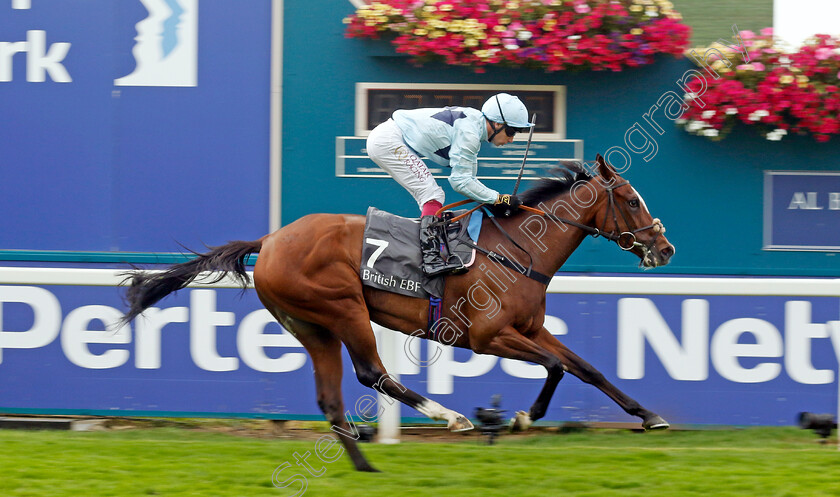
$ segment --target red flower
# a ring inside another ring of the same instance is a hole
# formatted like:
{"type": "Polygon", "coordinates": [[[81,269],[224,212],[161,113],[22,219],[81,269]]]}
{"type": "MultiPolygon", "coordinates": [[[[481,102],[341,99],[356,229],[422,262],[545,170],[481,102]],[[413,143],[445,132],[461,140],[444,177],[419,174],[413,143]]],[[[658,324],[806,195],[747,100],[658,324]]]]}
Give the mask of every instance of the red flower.
{"type": "MultiPolygon", "coordinates": [[[[771,140],[780,140],[788,130],[813,134],[816,141],[823,142],[840,133],[840,95],[838,82],[840,63],[840,39],[821,34],[796,53],[786,54],[775,47],[771,36],[764,35],[749,40],[751,51],[751,64],[734,71],[719,68],[720,78],[707,78],[708,87],[703,94],[689,99],[693,103],[682,116],[681,122],[688,131],[720,139],[736,120],[749,124],[764,127],[766,137],[771,140]],[[721,134],[704,132],[709,127],[722,130],[721,134]],[[703,100],[704,106],[700,107],[699,100],[703,100]]],[[[696,93],[702,91],[702,82],[694,80],[688,84],[689,91],[696,93]]],[[[740,61],[734,61],[732,67],[738,65],[740,61]]]]}
{"type": "Polygon", "coordinates": [[[357,10],[356,14],[344,20],[349,24],[345,36],[375,38],[390,31],[398,35],[394,42],[399,53],[408,53],[416,64],[436,60],[455,65],[471,66],[478,71],[488,64],[521,65],[552,71],[583,68],[615,71],[652,62],[654,54],[666,52],[679,57],[688,45],[690,29],[678,21],[678,14],[665,8],[658,11],[658,16],[652,17],[643,12],[630,12],[631,0],[593,0],[573,2],[535,2],[524,0],[489,1],[485,0],[378,0],[357,10]],[[639,36],[629,33],[639,29],[639,36]]]}

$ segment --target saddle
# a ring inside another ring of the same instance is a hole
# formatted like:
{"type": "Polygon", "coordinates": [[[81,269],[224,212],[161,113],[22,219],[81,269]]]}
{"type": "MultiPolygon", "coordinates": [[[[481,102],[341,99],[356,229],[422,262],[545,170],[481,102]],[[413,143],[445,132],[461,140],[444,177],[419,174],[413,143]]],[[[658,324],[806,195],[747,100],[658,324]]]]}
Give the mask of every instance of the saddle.
{"type": "MultiPolygon", "coordinates": [[[[412,297],[427,299],[431,297],[442,298],[444,289],[444,276],[428,277],[421,271],[422,260],[419,242],[420,220],[402,217],[375,208],[370,206],[366,216],[360,274],[363,284],[370,287],[412,297]]],[[[457,258],[468,268],[475,260],[475,251],[474,244],[478,241],[483,213],[477,211],[455,223],[448,220],[467,211],[444,212],[446,242],[441,251],[444,258],[457,258]]]]}

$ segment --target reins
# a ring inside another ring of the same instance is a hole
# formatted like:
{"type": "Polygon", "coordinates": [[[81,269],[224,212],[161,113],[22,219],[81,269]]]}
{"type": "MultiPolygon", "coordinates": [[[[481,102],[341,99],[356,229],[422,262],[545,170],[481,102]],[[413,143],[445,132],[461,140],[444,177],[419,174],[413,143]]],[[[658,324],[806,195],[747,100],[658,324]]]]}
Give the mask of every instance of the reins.
{"type": "Polygon", "coordinates": [[[601,228],[591,227],[571,220],[565,219],[529,206],[520,206],[521,209],[546,217],[555,221],[576,227],[586,232],[594,238],[601,237],[616,243],[618,247],[625,251],[629,251],[638,248],[643,252],[638,267],[644,267],[644,263],[650,254],[659,236],[665,232],[665,227],[658,218],[654,218],[651,224],[633,230],[629,230],[630,224],[624,211],[618,208],[615,201],[614,190],[630,183],[626,180],[606,189],[609,195],[609,206],[607,215],[605,215],[601,228]],[[656,233],[647,246],[636,240],[636,234],[647,230],[652,228],[656,233]],[[614,223],[614,231],[606,231],[606,223],[611,213],[614,223]],[[628,229],[628,231],[621,231],[618,219],[619,213],[628,229]]]}
{"type": "Polygon", "coordinates": [[[601,228],[592,227],[570,220],[562,218],[535,208],[522,205],[520,209],[537,214],[562,223],[576,227],[586,232],[594,238],[601,237],[614,242],[624,251],[628,251],[638,247],[643,251],[644,255],[641,264],[650,252],[659,236],[665,232],[665,228],[659,219],[655,218],[650,225],[627,231],[621,231],[618,219],[619,213],[624,223],[629,228],[630,224],[624,212],[616,207],[614,190],[630,183],[626,181],[612,186],[606,189],[609,195],[609,213],[605,215],[601,228]],[[648,245],[644,245],[636,240],[636,233],[642,232],[652,228],[656,234],[648,245]],[[614,231],[606,231],[606,224],[610,213],[615,225],[614,231]]]}
{"type": "MultiPolygon", "coordinates": [[[[451,209],[457,207],[471,203],[476,202],[471,199],[466,199],[461,201],[441,207],[435,214],[439,218],[443,212],[451,209]]],[[[478,204],[477,206],[471,209],[464,213],[454,217],[448,220],[448,222],[455,222],[460,220],[468,216],[475,211],[482,207],[483,204],[478,204]]]]}
{"type": "MultiPolygon", "coordinates": [[[[462,239],[462,242],[475,249],[491,259],[504,266],[539,282],[544,285],[548,285],[551,280],[551,277],[533,270],[533,260],[529,252],[522,247],[505,231],[492,214],[487,209],[485,204],[480,204],[462,214],[445,221],[445,223],[449,223],[457,221],[469,215],[482,207],[485,215],[504,236],[519,249],[527,255],[529,259],[529,264],[527,268],[503,255],[479,246],[468,239],[462,239]]],[[[444,206],[436,212],[436,216],[440,216],[444,211],[470,203],[476,202],[470,199],[466,199],[455,203],[444,206]]]]}
{"type": "MultiPolygon", "coordinates": [[[[628,251],[638,247],[642,250],[643,256],[640,262],[641,267],[653,248],[659,236],[665,232],[664,226],[658,218],[653,219],[651,224],[633,230],[629,230],[630,224],[624,211],[618,208],[615,201],[614,190],[630,183],[626,180],[606,189],[609,195],[609,209],[600,228],[593,227],[554,215],[537,208],[524,205],[518,206],[521,210],[542,216],[557,222],[572,226],[582,230],[594,238],[602,237],[617,244],[622,250],[628,251]],[[647,246],[637,241],[636,234],[653,228],[655,235],[647,246]],[[612,214],[615,228],[611,231],[606,231],[606,225],[609,214],[612,214]],[[621,231],[618,218],[619,213],[628,231],[621,231]]],[[[527,269],[519,263],[512,261],[500,254],[485,249],[471,242],[466,243],[472,247],[505,266],[529,277],[546,285],[550,282],[550,277],[537,272],[532,269],[533,261],[529,252],[519,245],[501,226],[492,214],[485,208],[484,212],[498,230],[519,249],[529,256],[529,265],[527,269]]],[[[440,216],[444,211],[474,202],[471,198],[441,207],[435,215],[440,216]]],[[[470,210],[447,221],[454,222],[464,218],[485,205],[480,204],[470,210]]]]}

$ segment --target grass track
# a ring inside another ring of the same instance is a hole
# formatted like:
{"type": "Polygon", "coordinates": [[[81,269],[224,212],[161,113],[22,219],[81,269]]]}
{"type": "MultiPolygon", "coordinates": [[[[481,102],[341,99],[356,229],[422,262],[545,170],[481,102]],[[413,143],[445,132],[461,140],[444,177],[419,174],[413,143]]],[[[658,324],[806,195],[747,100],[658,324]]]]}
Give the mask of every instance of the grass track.
{"type": "Polygon", "coordinates": [[[761,428],[731,431],[667,432],[641,434],[600,431],[576,434],[502,438],[496,446],[479,445],[476,438],[466,438],[463,443],[406,443],[390,446],[364,444],[363,449],[373,464],[385,473],[363,475],[352,470],[346,455],[334,463],[323,464],[312,455],[309,460],[315,469],[326,468],[320,479],[304,473],[295,463],[294,453],[314,452],[315,442],[260,439],[174,428],[89,433],[0,431],[0,496],[113,496],[150,495],[265,496],[284,497],[294,495],[299,485],[276,489],[271,482],[273,470],[287,460],[294,466],[284,471],[281,481],[296,472],[308,475],[306,495],[389,497],[408,495],[463,496],[741,496],[840,496],[840,455],[835,444],[820,446],[812,433],[792,428],[761,428]]]}

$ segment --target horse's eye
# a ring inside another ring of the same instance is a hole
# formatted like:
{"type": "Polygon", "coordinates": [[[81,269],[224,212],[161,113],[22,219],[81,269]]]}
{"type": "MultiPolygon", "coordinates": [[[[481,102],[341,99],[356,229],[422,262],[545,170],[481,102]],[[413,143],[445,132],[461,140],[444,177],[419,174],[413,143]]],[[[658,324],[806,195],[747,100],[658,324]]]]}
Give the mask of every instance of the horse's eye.
{"type": "Polygon", "coordinates": [[[639,200],[637,199],[633,199],[629,201],[629,206],[633,208],[638,208],[639,206],[639,200]]]}

